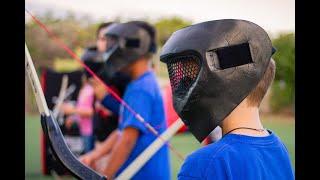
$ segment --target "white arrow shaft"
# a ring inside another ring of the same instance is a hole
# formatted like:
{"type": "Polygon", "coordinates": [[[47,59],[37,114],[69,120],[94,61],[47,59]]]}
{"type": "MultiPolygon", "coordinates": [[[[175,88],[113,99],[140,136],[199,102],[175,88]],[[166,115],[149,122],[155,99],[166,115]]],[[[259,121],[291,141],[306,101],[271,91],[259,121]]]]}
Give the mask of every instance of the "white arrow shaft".
{"type": "Polygon", "coordinates": [[[57,102],[53,109],[53,117],[56,118],[57,118],[60,111],[60,109],[64,101],[64,99],[66,92],[68,84],[68,76],[66,75],[64,75],[62,79],[62,82],[59,95],[57,101],[57,102]]]}
{"type": "Polygon", "coordinates": [[[147,161],[164,145],[164,143],[170,139],[184,124],[181,120],[182,119],[178,119],[164,132],[161,134],[160,138],[158,138],[143,151],[127,168],[115,179],[117,180],[121,180],[130,179],[136,172],[140,170],[147,161]]]}

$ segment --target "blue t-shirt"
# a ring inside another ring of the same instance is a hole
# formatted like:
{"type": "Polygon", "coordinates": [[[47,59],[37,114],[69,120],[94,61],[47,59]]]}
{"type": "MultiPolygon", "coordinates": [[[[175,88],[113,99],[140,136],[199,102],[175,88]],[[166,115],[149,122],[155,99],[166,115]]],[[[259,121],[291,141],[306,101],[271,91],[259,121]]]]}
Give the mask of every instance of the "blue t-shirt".
{"type": "Polygon", "coordinates": [[[287,150],[285,146],[275,134],[269,131],[270,135],[263,137],[255,137],[243,135],[231,134],[226,135],[220,140],[215,143],[205,146],[188,156],[181,168],[178,177],[179,180],[204,179],[214,179],[223,180],[227,179],[248,180],[265,179],[288,180],[294,179],[294,176],[287,150]]]}
{"type": "MultiPolygon", "coordinates": [[[[157,130],[160,134],[166,130],[166,125],[164,107],[163,101],[160,89],[157,83],[155,74],[151,71],[147,71],[137,79],[129,83],[124,95],[124,101],[145,119],[144,120],[157,130]]],[[[154,141],[157,137],[148,130],[145,125],[135,118],[134,115],[121,105],[120,111],[119,128],[120,132],[127,127],[133,127],[139,130],[139,136],[133,149],[126,162],[122,166],[117,173],[116,176],[120,174],[134,159],[154,141]]],[[[132,179],[136,179],[143,180],[150,179],[157,180],[155,179],[170,180],[170,168],[168,147],[165,145],[157,151],[147,163],[134,175],[132,179]]]]}

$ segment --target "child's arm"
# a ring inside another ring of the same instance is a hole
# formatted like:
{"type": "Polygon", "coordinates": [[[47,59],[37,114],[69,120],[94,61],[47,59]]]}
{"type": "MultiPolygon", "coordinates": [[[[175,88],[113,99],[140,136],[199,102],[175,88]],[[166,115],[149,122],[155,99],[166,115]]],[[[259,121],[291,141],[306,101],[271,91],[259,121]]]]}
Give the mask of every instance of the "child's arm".
{"type": "Polygon", "coordinates": [[[108,177],[113,178],[118,170],[121,166],[127,159],[134,147],[139,136],[139,130],[136,129],[131,127],[128,127],[123,130],[122,134],[117,141],[112,149],[110,153],[109,162],[106,167],[102,173],[108,177]]]}
{"type": "MultiPolygon", "coordinates": [[[[96,97],[101,103],[105,108],[109,109],[112,113],[117,115],[119,114],[120,104],[111,94],[108,94],[105,88],[101,83],[96,81],[97,80],[91,79],[90,82],[94,90],[94,93],[96,97]]],[[[114,91],[118,91],[116,90],[114,89],[114,91]]]]}
{"type": "Polygon", "coordinates": [[[80,116],[81,117],[92,117],[92,116],[94,112],[93,108],[92,107],[90,108],[85,108],[81,107],[83,108],[75,108],[74,114],[76,114],[80,116]]]}
{"type": "Polygon", "coordinates": [[[83,107],[85,106],[80,107],[76,107],[70,104],[69,104],[66,103],[61,106],[61,110],[65,113],[63,114],[70,115],[77,115],[81,117],[91,117],[93,115],[94,111],[92,107],[91,106],[89,107],[83,107]]]}
{"type": "Polygon", "coordinates": [[[106,95],[102,100],[101,103],[105,108],[109,109],[112,113],[117,115],[119,114],[120,104],[114,97],[110,95],[106,95]]]}
{"type": "Polygon", "coordinates": [[[118,130],[114,130],[104,142],[102,142],[100,146],[92,151],[80,157],[80,161],[89,166],[91,166],[94,162],[95,161],[100,158],[106,154],[108,154],[111,150],[115,143],[117,142],[119,135],[120,132],[118,130]]]}

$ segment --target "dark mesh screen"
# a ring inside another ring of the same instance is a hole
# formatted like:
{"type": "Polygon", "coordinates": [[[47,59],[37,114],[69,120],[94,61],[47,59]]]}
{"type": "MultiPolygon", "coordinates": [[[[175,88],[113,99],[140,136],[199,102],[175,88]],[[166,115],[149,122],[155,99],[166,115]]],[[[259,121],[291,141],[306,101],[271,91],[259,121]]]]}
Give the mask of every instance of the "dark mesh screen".
{"type": "Polygon", "coordinates": [[[170,82],[172,89],[173,92],[177,91],[183,92],[188,90],[195,80],[200,70],[200,64],[198,58],[195,56],[185,56],[183,57],[179,57],[172,59],[169,60],[167,64],[169,74],[170,82]]]}

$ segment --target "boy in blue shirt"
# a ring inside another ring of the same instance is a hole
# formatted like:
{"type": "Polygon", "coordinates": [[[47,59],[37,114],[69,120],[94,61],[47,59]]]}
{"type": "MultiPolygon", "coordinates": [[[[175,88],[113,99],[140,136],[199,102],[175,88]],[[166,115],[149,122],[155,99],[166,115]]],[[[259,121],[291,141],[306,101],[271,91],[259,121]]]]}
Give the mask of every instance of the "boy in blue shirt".
{"type": "MultiPolygon", "coordinates": [[[[106,66],[106,73],[116,72],[120,70],[127,73],[132,79],[125,91],[123,100],[148,123],[157,130],[159,134],[165,131],[166,125],[164,110],[164,106],[160,89],[155,75],[149,66],[152,55],[155,51],[155,31],[153,27],[145,22],[133,22],[111,25],[106,34],[107,39],[106,66]]],[[[111,179],[118,175],[144,150],[157,138],[146,126],[137,119],[134,114],[125,107],[121,105],[119,115],[119,125],[118,130],[114,131],[102,144],[101,146],[88,154],[81,157],[82,162],[94,168],[93,163],[104,155],[109,154],[107,166],[103,169],[99,171],[111,179]]],[[[170,175],[169,154],[167,146],[163,146],[131,179],[170,179],[170,175]]],[[[101,98],[107,95],[99,83],[93,82],[93,86],[102,93],[101,98]]]]}
{"type": "Polygon", "coordinates": [[[287,149],[278,137],[270,130],[266,130],[261,123],[259,115],[259,105],[275,77],[275,64],[271,56],[275,51],[267,34],[261,27],[249,21],[229,19],[224,19],[196,24],[177,31],[171,36],[162,49],[161,60],[167,64],[173,93],[174,108],[193,134],[201,143],[215,127],[220,126],[222,130],[222,138],[215,143],[203,147],[189,155],[182,166],[177,179],[242,179],[246,180],[255,179],[294,179],[293,173],[287,149]]]}

